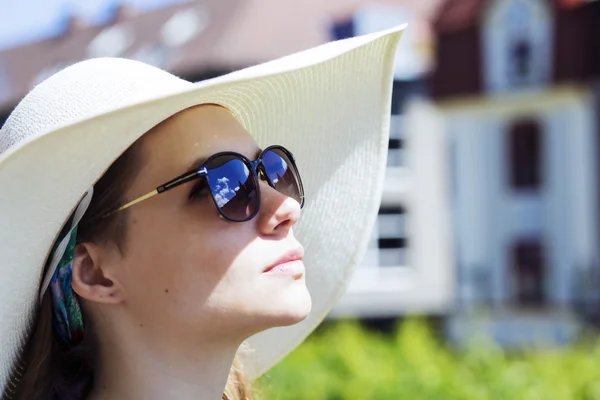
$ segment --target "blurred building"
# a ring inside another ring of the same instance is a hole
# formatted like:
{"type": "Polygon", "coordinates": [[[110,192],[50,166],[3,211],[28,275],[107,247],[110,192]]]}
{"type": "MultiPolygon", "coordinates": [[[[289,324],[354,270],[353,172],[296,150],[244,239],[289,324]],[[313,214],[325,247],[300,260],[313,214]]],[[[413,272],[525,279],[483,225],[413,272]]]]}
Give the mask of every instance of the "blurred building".
{"type": "Polygon", "coordinates": [[[448,158],[445,174],[448,185],[459,313],[450,318],[448,327],[452,337],[459,340],[472,330],[469,315],[472,310],[486,308],[492,312],[479,323],[500,342],[507,345],[544,342],[561,343],[572,339],[577,332],[581,315],[590,320],[598,319],[600,284],[599,207],[600,137],[600,2],[572,0],[449,0],[440,9],[435,24],[436,40],[436,66],[431,79],[432,103],[416,105],[410,115],[411,137],[422,135],[443,137],[448,158]],[[434,120],[436,131],[422,132],[421,125],[434,120]]]}
{"type": "Polygon", "coordinates": [[[366,257],[332,316],[391,317],[411,313],[447,315],[449,336],[461,340],[470,330],[471,310],[487,309],[483,327],[504,344],[539,340],[540,332],[549,341],[562,342],[572,337],[579,327],[580,315],[593,320],[600,311],[598,176],[600,169],[600,109],[600,2],[577,0],[340,0],[295,2],[291,0],[196,0],[142,13],[122,5],[114,8],[111,18],[100,25],[90,25],[75,16],[67,16],[62,35],[0,52],[0,122],[34,85],[63,67],[84,59],[105,56],[133,58],[157,66],[193,81],[212,77],[329,41],[367,33],[408,22],[396,60],[387,176],[380,212],[366,257]]]}

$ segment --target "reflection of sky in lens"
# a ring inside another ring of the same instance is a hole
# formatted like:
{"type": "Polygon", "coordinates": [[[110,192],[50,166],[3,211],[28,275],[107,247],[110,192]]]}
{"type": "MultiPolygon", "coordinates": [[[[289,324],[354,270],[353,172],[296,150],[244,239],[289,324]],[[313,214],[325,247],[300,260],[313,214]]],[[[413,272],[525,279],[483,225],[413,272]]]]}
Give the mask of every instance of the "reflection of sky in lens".
{"type": "Polygon", "coordinates": [[[216,168],[209,170],[209,181],[211,181],[211,189],[218,207],[223,207],[233,198],[240,189],[240,184],[245,183],[249,176],[249,169],[241,160],[231,160],[226,163],[216,168]],[[235,186],[231,188],[230,184],[235,186]],[[216,184],[214,181],[216,177],[216,184]]]}
{"type": "Polygon", "coordinates": [[[269,151],[264,155],[263,161],[265,168],[265,170],[276,190],[283,194],[300,202],[301,202],[301,197],[298,183],[292,169],[288,163],[286,156],[279,154],[279,150],[269,151]]]}
{"type": "Polygon", "coordinates": [[[281,177],[284,176],[288,168],[288,166],[285,160],[273,152],[267,152],[264,157],[263,161],[265,165],[265,169],[269,176],[273,184],[276,185],[281,177]]]}

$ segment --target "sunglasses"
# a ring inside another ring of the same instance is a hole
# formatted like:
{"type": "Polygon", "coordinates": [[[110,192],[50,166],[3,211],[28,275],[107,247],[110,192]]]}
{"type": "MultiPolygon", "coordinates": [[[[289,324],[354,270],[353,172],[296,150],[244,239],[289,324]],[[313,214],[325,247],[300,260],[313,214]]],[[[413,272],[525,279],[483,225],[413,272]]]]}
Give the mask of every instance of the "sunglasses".
{"type": "Polygon", "coordinates": [[[304,203],[304,191],[300,176],[292,152],[277,144],[264,149],[256,160],[252,161],[243,155],[235,152],[220,152],[209,157],[200,167],[175,178],[152,191],[102,216],[102,218],[109,216],[134,205],[153,196],[167,191],[185,183],[198,179],[204,179],[216,207],[221,216],[227,220],[235,222],[242,222],[250,220],[257,215],[260,205],[260,198],[259,179],[265,181],[278,192],[295,200],[303,207],[304,203]]]}

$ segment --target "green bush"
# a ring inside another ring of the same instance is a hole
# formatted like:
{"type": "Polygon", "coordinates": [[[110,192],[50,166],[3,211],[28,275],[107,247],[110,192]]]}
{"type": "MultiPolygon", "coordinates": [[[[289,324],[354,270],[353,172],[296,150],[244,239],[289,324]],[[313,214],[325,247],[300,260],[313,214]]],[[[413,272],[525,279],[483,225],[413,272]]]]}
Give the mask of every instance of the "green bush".
{"type": "Polygon", "coordinates": [[[290,355],[257,382],[258,398],[262,400],[314,399],[332,400],[355,399],[481,400],[519,399],[526,400],[600,400],[600,342],[586,343],[558,349],[538,349],[516,354],[508,354],[489,343],[480,340],[461,350],[451,348],[437,339],[427,323],[418,319],[404,321],[392,334],[382,334],[365,329],[356,321],[340,321],[328,324],[310,337],[290,355]]]}

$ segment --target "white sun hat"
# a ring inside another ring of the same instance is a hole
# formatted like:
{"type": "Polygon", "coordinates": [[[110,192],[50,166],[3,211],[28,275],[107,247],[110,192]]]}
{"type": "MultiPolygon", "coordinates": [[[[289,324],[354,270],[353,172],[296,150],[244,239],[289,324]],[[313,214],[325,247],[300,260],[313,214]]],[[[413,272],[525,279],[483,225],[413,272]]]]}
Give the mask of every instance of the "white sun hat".
{"type": "Polygon", "coordinates": [[[84,195],[123,152],[147,131],[169,117],[191,106],[214,102],[228,108],[263,148],[271,144],[283,144],[294,153],[304,183],[307,202],[295,232],[306,251],[307,285],[313,299],[313,309],[305,321],[289,327],[275,328],[251,337],[248,342],[253,350],[244,363],[252,378],[261,375],[297,346],[323,319],[343,293],[356,265],[361,259],[377,215],[381,197],[387,153],[394,56],[404,26],[377,33],[330,43],[214,79],[193,84],[154,67],[131,60],[108,58],[87,60],[64,69],[37,86],[19,103],[0,131],[0,394],[4,391],[33,322],[43,278],[42,271],[57,235],[84,195]]]}

